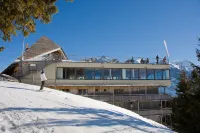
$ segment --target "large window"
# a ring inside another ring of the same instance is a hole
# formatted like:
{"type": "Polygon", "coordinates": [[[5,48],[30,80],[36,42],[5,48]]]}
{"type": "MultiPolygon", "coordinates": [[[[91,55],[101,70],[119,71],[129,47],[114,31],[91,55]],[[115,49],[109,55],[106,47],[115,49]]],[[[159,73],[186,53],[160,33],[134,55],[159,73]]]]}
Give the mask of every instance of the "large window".
{"type": "Polygon", "coordinates": [[[112,69],[112,79],[115,80],[120,80],[121,78],[121,69],[112,69]]]}
{"type": "Polygon", "coordinates": [[[131,76],[131,70],[129,69],[122,69],[122,79],[125,79],[130,80],[131,76]]]}
{"type": "Polygon", "coordinates": [[[139,69],[131,69],[131,79],[133,79],[138,80],[139,78],[139,69]]]}
{"type": "Polygon", "coordinates": [[[66,74],[67,72],[66,79],[75,79],[75,68],[67,68],[66,74]]]}
{"type": "Polygon", "coordinates": [[[99,79],[97,80],[102,79],[103,79],[103,69],[95,69],[95,79],[99,79]]]}
{"type": "Polygon", "coordinates": [[[82,68],[76,68],[76,79],[80,79],[78,80],[83,79],[85,79],[84,74],[84,70],[86,69],[82,68]]]}
{"type": "Polygon", "coordinates": [[[162,80],[162,70],[158,69],[156,69],[155,72],[155,79],[158,80],[162,80]]]}
{"type": "Polygon", "coordinates": [[[94,76],[95,72],[93,68],[85,68],[85,79],[89,80],[93,80],[94,78],[94,76]]]}
{"type": "Polygon", "coordinates": [[[154,69],[147,69],[147,79],[155,80],[154,79],[154,78],[155,72],[154,74],[154,69]]]}
{"type": "Polygon", "coordinates": [[[139,79],[146,79],[146,69],[139,69],[139,79]]]}
{"type": "Polygon", "coordinates": [[[122,80],[143,80],[147,79],[152,80],[169,80],[170,78],[170,70],[168,69],[135,69],[121,68],[123,69],[115,68],[104,68],[106,69],[100,68],[57,68],[56,73],[56,79],[60,79],[83,80],[122,80]]]}
{"type": "Polygon", "coordinates": [[[112,79],[111,70],[112,69],[104,69],[104,79],[112,79]]]}
{"type": "Polygon", "coordinates": [[[56,77],[58,79],[63,79],[63,68],[57,68],[56,77]]]}
{"type": "Polygon", "coordinates": [[[163,70],[163,79],[166,80],[170,79],[170,74],[168,68],[167,70],[163,70]]]}
{"type": "Polygon", "coordinates": [[[88,91],[87,89],[78,89],[78,95],[85,95],[89,92],[88,91]]]}

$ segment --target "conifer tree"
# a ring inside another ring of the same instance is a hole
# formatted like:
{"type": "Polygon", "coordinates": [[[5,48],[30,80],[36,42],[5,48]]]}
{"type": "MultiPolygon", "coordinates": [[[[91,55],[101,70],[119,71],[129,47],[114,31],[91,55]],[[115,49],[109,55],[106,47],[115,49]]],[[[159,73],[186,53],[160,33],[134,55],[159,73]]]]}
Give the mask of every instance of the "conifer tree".
{"type": "MultiPolygon", "coordinates": [[[[177,91],[177,97],[173,99],[172,106],[172,119],[173,127],[176,131],[181,132],[195,133],[200,132],[200,67],[197,65],[192,64],[193,68],[194,68],[189,77],[185,72],[183,72],[181,73],[178,85],[177,86],[176,93],[177,91]]],[[[196,52],[197,56],[199,62],[200,60],[200,50],[198,49],[196,49],[196,52]]]]}
{"type": "Polygon", "coordinates": [[[179,83],[178,82],[177,87],[176,91],[177,97],[173,99],[172,104],[172,118],[173,128],[178,131],[185,131],[189,125],[188,121],[188,117],[190,117],[188,112],[187,111],[188,107],[189,109],[190,95],[190,89],[189,80],[185,72],[183,72],[180,74],[179,83]]]}

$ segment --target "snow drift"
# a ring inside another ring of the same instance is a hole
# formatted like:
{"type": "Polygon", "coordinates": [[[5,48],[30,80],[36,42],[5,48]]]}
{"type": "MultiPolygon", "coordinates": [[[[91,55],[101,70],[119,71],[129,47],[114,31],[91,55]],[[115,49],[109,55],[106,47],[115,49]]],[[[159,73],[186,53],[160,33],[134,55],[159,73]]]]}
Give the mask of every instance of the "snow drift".
{"type": "Polygon", "coordinates": [[[39,87],[37,86],[18,83],[2,81],[0,81],[0,132],[13,133],[79,133],[125,133],[156,132],[154,133],[163,132],[172,132],[170,129],[160,124],[148,119],[142,117],[135,113],[125,109],[106,103],[102,102],[76,95],[59,91],[46,88],[42,92],[38,92],[39,87]]]}

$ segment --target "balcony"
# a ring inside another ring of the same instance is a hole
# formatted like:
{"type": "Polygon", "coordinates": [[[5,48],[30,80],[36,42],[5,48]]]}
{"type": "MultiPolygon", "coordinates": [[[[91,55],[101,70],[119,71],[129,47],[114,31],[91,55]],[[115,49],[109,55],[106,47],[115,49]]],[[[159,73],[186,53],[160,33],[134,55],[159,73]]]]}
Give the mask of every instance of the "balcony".
{"type": "Polygon", "coordinates": [[[117,96],[116,93],[113,97],[113,95],[105,95],[101,94],[103,95],[85,95],[83,96],[87,97],[97,100],[107,102],[114,102],[112,101],[119,102],[134,101],[141,101],[156,100],[154,101],[161,100],[169,100],[172,98],[168,95],[156,94],[138,95],[134,95],[132,94],[130,95],[131,94],[123,95],[124,94],[120,95],[118,94],[117,96]]]}
{"type": "Polygon", "coordinates": [[[142,116],[156,115],[167,114],[171,114],[172,112],[173,111],[169,108],[163,108],[161,109],[157,109],[151,110],[153,109],[149,110],[151,109],[143,110],[142,110],[136,111],[138,110],[134,110],[132,111],[142,116]]]}

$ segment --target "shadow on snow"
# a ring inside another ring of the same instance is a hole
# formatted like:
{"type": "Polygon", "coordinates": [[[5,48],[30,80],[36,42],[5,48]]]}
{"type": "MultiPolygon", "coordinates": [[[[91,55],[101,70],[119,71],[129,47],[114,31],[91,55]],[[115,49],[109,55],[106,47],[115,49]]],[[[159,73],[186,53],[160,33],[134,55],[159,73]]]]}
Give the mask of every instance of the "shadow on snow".
{"type": "MultiPolygon", "coordinates": [[[[145,132],[150,132],[147,130],[143,128],[146,127],[152,127],[156,128],[156,126],[154,126],[142,120],[126,115],[122,113],[109,111],[109,110],[98,109],[90,108],[79,108],[70,106],[73,108],[20,108],[22,107],[16,108],[8,108],[0,109],[0,112],[7,111],[22,111],[26,113],[31,112],[49,112],[53,112],[58,114],[58,118],[60,117],[60,119],[45,119],[41,119],[41,121],[27,123],[20,126],[26,126],[43,125],[50,126],[48,127],[55,126],[98,126],[103,127],[118,126],[122,125],[126,126],[130,128],[134,128],[145,132]],[[62,115],[66,115],[65,114],[69,115],[69,118],[74,116],[73,115],[82,115],[80,116],[75,116],[78,119],[73,119],[67,120],[62,118],[62,115]]],[[[160,130],[166,130],[171,131],[167,129],[162,127],[159,127],[160,130]]]]}

